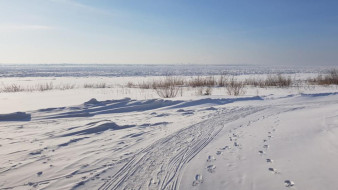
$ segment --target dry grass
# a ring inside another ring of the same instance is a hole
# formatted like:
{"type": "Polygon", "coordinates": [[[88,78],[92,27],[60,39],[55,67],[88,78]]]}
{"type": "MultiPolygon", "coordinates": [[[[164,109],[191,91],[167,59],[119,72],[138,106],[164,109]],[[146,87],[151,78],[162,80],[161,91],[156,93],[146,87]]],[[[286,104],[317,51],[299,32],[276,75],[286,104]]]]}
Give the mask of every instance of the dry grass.
{"type": "Polygon", "coordinates": [[[171,98],[176,97],[179,91],[181,85],[182,87],[183,83],[183,80],[177,77],[167,76],[164,80],[154,81],[152,86],[155,90],[158,95],[163,98],[171,98]]]}
{"type": "Polygon", "coordinates": [[[19,85],[17,84],[10,84],[12,85],[3,86],[3,87],[0,91],[1,92],[9,93],[12,92],[20,92],[26,90],[19,85]]]}
{"type": "Polygon", "coordinates": [[[338,70],[334,69],[330,70],[327,75],[318,75],[317,77],[308,79],[307,82],[314,85],[325,85],[323,86],[332,85],[338,85],[338,70]]]}
{"type": "Polygon", "coordinates": [[[133,83],[134,82],[129,81],[126,86],[128,87],[126,88],[131,88],[135,86],[133,83]]]}
{"type": "Polygon", "coordinates": [[[223,87],[226,86],[226,85],[228,81],[228,78],[230,78],[225,75],[221,75],[218,80],[217,86],[218,84],[219,87],[223,87]]]}
{"type": "Polygon", "coordinates": [[[87,88],[109,88],[107,84],[105,83],[87,83],[82,87],[87,88]]]}
{"type": "Polygon", "coordinates": [[[151,82],[145,82],[143,81],[142,83],[138,83],[137,87],[143,89],[151,89],[153,85],[152,84],[151,82]]]}
{"type": "Polygon", "coordinates": [[[268,76],[265,81],[265,86],[269,86],[286,87],[291,86],[292,82],[292,80],[290,76],[288,77],[286,77],[280,74],[276,74],[278,75],[268,75],[268,76]]]}
{"type": "Polygon", "coordinates": [[[34,88],[29,91],[37,91],[35,90],[40,91],[46,91],[54,89],[54,86],[52,82],[43,84],[38,84],[34,87],[36,88],[34,88]]]}
{"type": "Polygon", "coordinates": [[[252,86],[264,88],[269,87],[287,87],[291,86],[294,81],[292,80],[290,76],[288,77],[284,76],[280,74],[275,74],[277,75],[269,75],[265,78],[267,79],[252,78],[246,79],[244,83],[246,84],[244,85],[250,85],[252,86]]]}
{"type": "Polygon", "coordinates": [[[0,87],[0,92],[6,93],[21,92],[25,91],[28,92],[41,91],[41,92],[45,91],[56,90],[63,90],[74,89],[76,85],[72,84],[65,84],[55,85],[51,82],[49,83],[37,84],[35,85],[22,87],[24,86],[16,84],[4,85],[1,89],[0,87]]]}
{"type": "MultiPolygon", "coordinates": [[[[224,87],[227,94],[237,96],[246,94],[245,86],[250,86],[264,88],[274,87],[281,88],[291,87],[296,88],[300,91],[310,87],[314,87],[317,85],[322,85],[326,86],[331,85],[338,85],[338,70],[332,69],[326,74],[319,74],[318,76],[304,80],[296,79],[289,76],[282,75],[280,74],[268,75],[264,78],[248,78],[243,81],[239,80],[234,76],[229,75],[211,76],[199,76],[188,78],[173,76],[167,76],[163,78],[135,83],[130,81],[123,86],[129,88],[152,89],[162,98],[170,98],[175,97],[179,94],[183,97],[183,92],[192,88],[196,89],[196,94],[201,95],[211,95],[214,89],[220,87],[224,87]]],[[[66,84],[58,84],[56,85],[51,82],[47,83],[44,83],[32,85],[6,84],[2,84],[0,87],[0,93],[7,93],[27,91],[31,92],[36,91],[67,90],[77,88],[112,88],[106,83],[87,83],[82,85],[66,84]]]]}
{"type": "Polygon", "coordinates": [[[217,84],[216,80],[214,76],[204,77],[198,76],[194,78],[186,83],[187,86],[194,87],[200,87],[211,86],[215,86],[217,84]]]}
{"type": "Polygon", "coordinates": [[[61,90],[65,90],[74,89],[75,87],[75,85],[73,84],[62,84],[58,86],[57,89],[61,90]]]}
{"type": "Polygon", "coordinates": [[[244,82],[238,81],[234,78],[236,77],[232,77],[227,83],[226,86],[227,94],[230,95],[236,96],[243,95],[246,93],[245,88],[244,82]]]}
{"type": "Polygon", "coordinates": [[[172,86],[183,86],[184,84],[184,80],[182,78],[173,76],[166,76],[164,79],[156,81],[154,80],[152,83],[152,88],[154,89],[163,87],[172,86]]]}

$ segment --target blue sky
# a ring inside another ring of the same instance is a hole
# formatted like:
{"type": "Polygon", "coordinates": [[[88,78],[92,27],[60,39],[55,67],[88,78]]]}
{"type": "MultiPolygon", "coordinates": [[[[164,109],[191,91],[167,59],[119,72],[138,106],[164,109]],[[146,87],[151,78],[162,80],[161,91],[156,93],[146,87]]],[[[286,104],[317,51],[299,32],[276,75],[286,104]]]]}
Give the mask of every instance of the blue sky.
{"type": "Polygon", "coordinates": [[[222,0],[151,0],[81,0],[0,0],[0,63],[91,63],[144,64],[168,64],[185,63],[208,64],[257,64],[288,65],[292,64],[303,65],[338,65],[338,1],[298,0],[222,0]]]}

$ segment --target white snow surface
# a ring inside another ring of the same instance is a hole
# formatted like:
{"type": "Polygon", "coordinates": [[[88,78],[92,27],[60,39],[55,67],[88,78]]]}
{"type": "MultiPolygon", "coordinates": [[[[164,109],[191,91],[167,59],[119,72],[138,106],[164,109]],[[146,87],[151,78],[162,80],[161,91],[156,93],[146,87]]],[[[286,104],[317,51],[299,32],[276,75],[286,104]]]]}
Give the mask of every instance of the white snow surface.
{"type": "MultiPolygon", "coordinates": [[[[161,99],[151,90],[144,90],[115,87],[106,89],[86,89],[78,88],[64,91],[56,90],[41,92],[0,93],[0,189],[138,189],[231,189],[242,190],[253,189],[260,190],[277,189],[336,190],[338,186],[338,96],[337,87],[316,87],[308,89],[248,89],[245,96],[235,97],[225,95],[224,89],[216,89],[212,96],[197,96],[193,89],[187,89],[184,95],[171,99],[161,99]]],[[[11,77],[10,81],[20,79],[11,77]]],[[[76,80],[94,80],[88,78],[76,80]]],[[[119,78],[126,83],[129,80],[119,78]]]]}

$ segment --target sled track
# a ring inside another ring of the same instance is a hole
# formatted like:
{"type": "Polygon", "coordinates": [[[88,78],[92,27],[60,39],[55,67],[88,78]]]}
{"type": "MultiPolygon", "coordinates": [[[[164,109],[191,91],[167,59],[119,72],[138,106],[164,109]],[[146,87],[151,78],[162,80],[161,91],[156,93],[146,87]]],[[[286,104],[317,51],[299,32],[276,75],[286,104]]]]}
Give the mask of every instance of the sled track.
{"type": "Polygon", "coordinates": [[[108,181],[101,186],[98,190],[133,189],[178,189],[180,176],[185,165],[216,137],[219,132],[223,129],[225,124],[246,116],[263,110],[263,107],[259,108],[242,108],[226,113],[221,114],[191,126],[182,129],[177,132],[155,142],[138,153],[127,163],[108,181]]]}

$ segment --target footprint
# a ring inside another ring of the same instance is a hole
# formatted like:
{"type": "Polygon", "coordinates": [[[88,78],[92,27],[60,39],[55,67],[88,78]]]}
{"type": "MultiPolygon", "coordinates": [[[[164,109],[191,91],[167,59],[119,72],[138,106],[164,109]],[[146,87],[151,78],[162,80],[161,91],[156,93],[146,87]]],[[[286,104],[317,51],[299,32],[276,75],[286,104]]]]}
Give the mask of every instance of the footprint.
{"type": "Polygon", "coordinates": [[[209,155],[207,161],[208,162],[212,162],[216,160],[213,156],[209,155]]]}
{"type": "Polygon", "coordinates": [[[159,181],[153,178],[152,177],[149,183],[149,186],[156,185],[158,182],[159,181]]]}
{"type": "Polygon", "coordinates": [[[217,150],[216,155],[222,155],[224,153],[222,151],[218,151],[217,150]]]}
{"type": "Polygon", "coordinates": [[[216,168],[216,166],[214,165],[210,165],[207,167],[207,171],[210,173],[214,173],[216,168]]]}
{"type": "Polygon", "coordinates": [[[36,183],[32,182],[28,182],[27,185],[31,186],[35,186],[36,183]]]}
{"type": "Polygon", "coordinates": [[[260,150],[261,151],[257,151],[261,154],[265,153],[264,152],[260,150]]]}
{"type": "Polygon", "coordinates": [[[240,145],[236,142],[234,142],[234,146],[238,147],[240,145]]]}
{"type": "Polygon", "coordinates": [[[224,147],[220,149],[223,150],[229,149],[229,147],[227,146],[224,147]]]}
{"type": "Polygon", "coordinates": [[[36,174],[39,176],[40,176],[44,173],[41,171],[36,174]]]}
{"type": "Polygon", "coordinates": [[[266,138],[265,140],[264,138],[263,142],[267,142],[266,138]]]}
{"type": "Polygon", "coordinates": [[[271,159],[266,159],[267,164],[268,163],[272,163],[274,161],[271,159]]]}
{"type": "Polygon", "coordinates": [[[267,149],[269,146],[270,145],[262,145],[264,146],[262,147],[267,149]]]}
{"type": "Polygon", "coordinates": [[[198,184],[203,183],[203,180],[202,175],[198,174],[195,176],[195,180],[194,180],[192,185],[195,186],[200,185],[198,184]]]}
{"type": "Polygon", "coordinates": [[[268,170],[276,174],[280,173],[276,170],[277,169],[272,168],[268,168],[268,170]]]}
{"type": "Polygon", "coordinates": [[[291,187],[295,185],[293,181],[289,180],[285,180],[284,183],[286,187],[291,187]]]}

